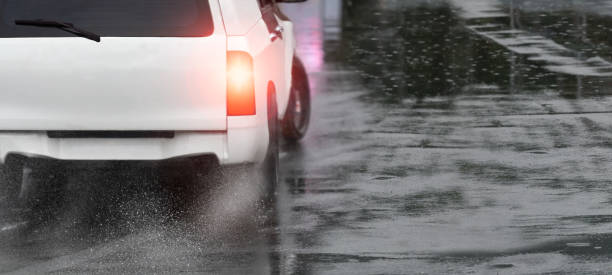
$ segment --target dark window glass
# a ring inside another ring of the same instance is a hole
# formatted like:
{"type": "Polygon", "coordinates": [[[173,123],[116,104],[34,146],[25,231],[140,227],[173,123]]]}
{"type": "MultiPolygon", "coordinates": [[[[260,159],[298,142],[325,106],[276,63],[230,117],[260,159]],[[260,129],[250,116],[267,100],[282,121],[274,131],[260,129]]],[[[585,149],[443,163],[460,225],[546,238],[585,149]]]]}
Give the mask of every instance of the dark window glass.
{"type": "Polygon", "coordinates": [[[213,23],[208,0],[63,0],[0,0],[0,37],[68,37],[73,35],[57,29],[29,26],[18,26],[13,23],[17,19],[31,20],[39,19],[69,22],[82,29],[96,33],[102,36],[112,37],[194,37],[209,36],[213,31],[213,23]]]}

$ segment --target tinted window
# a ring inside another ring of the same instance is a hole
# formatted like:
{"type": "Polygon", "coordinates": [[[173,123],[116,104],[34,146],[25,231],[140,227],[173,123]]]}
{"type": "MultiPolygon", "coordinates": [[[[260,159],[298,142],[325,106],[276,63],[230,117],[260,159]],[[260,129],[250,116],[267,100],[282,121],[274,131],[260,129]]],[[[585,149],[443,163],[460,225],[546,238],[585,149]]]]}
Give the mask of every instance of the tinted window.
{"type": "Polygon", "coordinates": [[[27,20],[38,19],[53,20],[72,23],[78,27],[105,36],[133,37],[204,36],[209,36],[213,31],[213,25],[208,0],[64,0],[0,0],[0,37],[65,37],[73,35],[57,29],[28,26],[16,26],[13,22],[17,19],[23,19],[27,20]]]}

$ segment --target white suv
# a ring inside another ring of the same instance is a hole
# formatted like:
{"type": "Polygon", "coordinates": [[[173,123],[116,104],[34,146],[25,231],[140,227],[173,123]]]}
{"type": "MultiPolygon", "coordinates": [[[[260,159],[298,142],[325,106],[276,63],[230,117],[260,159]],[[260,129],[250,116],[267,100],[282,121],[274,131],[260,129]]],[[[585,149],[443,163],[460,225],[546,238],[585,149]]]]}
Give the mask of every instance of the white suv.
{"type": "Polygon", "coordinates": [[[128,0],[80,1],[0,0],[0,161],[4,178],[0,202],[23,198],[25,178],[40,160],[66,160],[75,161],[112,160],[158,161],[211,155],[221,165],[243,164],[264,165],[269,179],[275,181],[278,162],[278,132],[289,140],[297,140],[304,136],[309,123],[310,105],[308,81],[304,68],[295,54],[295,43],[292,24],[279,10],[275,2],[304,2],[272,0],[128,0]]]}

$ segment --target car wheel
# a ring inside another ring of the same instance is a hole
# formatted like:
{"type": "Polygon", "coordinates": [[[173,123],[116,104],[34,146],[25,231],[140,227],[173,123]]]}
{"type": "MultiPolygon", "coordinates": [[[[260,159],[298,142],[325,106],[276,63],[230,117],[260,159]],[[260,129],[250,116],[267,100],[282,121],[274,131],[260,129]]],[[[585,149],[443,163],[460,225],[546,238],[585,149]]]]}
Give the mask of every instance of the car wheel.
{"type": "Polygon", "coordinates": [[[21,187],[21,178],[23,166],[20,163],[12,162],[3,164],[0,167],[0,211],[2,211],[1,216],[4,220],[12,220],[17,218],[20,207],[19,199],[19,195],[21,187]]]}
{"type": "Polygon", "coordinates": [[[10,157],[2,168],[0,174],[2,185],[2,194],[1,205],[3,212],[3,217],[12,222],[26,222],[31,225],[44,222],[54,217],[54,213],[59,209],[63,201],[63,188],[65,180],[65,174],[61,165],[55,165],[45,161],[40,162],[36,161],[27,161],[21,157],[10,157]]]}
{"type": "Polygon", "coordinates": [[[278,182],[279,166],[279,138],[279,127],[278,110],[275,93],[268,96],[268,120],[269,140],[269,144],[265,160],[263,164],[263,178],[265,190],[265,197],[268,202],[273,200],[276,187],[278,182]]]}
{"type": "MultiPolygon", "coordinates": [[[[274,205],[275,199],[275,192],[278,181],[279,167],[279,128],[278,109],[275,95],[272,90],[268,97],[267,102],[268,124],[269,139],[267,151],[263,162],[256,164],[232,165],[223,167],[222,172],[222,180],[223,184],[214,194],[214,200],[220,202],[215,204],[213,208],[222,206],[218,210],[213,212],[215,216],[223,216],[224,219],[241,220],[250,220],[237,215],[242,215],[248,212],[251,218],[254,213],[249,210],[261,210],[268,211],[274,205]]],[[[257,217],[267,217],[268,214],[261,216],[257,214],[257,217]]]]}
{"type": "Polygon", "coordinates": [[[308,129],[310,120],[311,110],[311,106],[310,89],[307,75],[304,67],[301,61],[296,56],[294,59],[292,73],[292,83],[289,101],[284,118],[282,122],[282,133],[285,139],[289,141],[297,141],[304,137],[308,129]]]}

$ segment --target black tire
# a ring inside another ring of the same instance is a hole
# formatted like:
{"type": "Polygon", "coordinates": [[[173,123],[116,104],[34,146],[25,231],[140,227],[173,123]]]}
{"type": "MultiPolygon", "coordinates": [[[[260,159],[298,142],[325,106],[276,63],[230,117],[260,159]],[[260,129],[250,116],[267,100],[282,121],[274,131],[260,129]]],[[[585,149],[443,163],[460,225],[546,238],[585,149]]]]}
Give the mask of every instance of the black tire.
{"type": "MultiPolygon", "coordinates": [[[[275,192],[279,177],[279,166],[280,128],[278,116],[278,109],[276,101],[276,95],[270,86],[267,102],[267,110],[269,139],[267,151],[263,162],[256,164],[249,164],[224,166],[222,170],[223,180],[224,185],[230,188],[220,188],[220,193],[215,197],[220,198],[225,197],[224,193],[227,193],[226,189],[230,190],[235,189],[238,185],[238,189],[256,195],[256,203],[259,205],[252,205],[255,207],[263,207],[263,209],[270,209],[274,204],[276,195],[275,192]]],[[[250,200],[245,198],[246,202],[250,200]]]]}
{"type": "Polygon", "coordinates": [[[277,101],[275,93],[270,93],[268,97],[268,107],[267,105],[268,117],[269,144],[265,160],[263,164],[263,178],[265,190],[265,197],[268,202],[273,200],[279,175],[279,155],[280,139],[279,135],[280,129],[279,125],[277,101]]]}
{"type": "Polygon", "coordinates": [[[18,222],[37,223],[44,222],[54,216],[54,212],[58,210],[63,201],[63,188],[65,180],[65,174],[61,165],[53,165],[46,161],[41,162],[33,161],[27,161],[24,157],[18,156],[9,156],[6,163],[2,167],[0,173],[1,190],[0,201],[1,206],[4,212],[3,217],[13,222],[18,222]],[[23,179],[27,174],[27,179],[23,179]]]}
{"type": "Polygon", "coordinates": [[[285,115],[282,122],[282,133],[284,138],[289,141],[298,141],[304,137],[308,129],[310,121],[311,109],[310,87],[307,74],[302,62],[296,57],[294,56],[292,72],[292,83],[289,100],[285,115]]]}
{"type": "Polygon", "coordinates": [[[6,158],[6,162],[0,166],[0,206],[4,212],[2,216],[7,215],[13,216],[17,215],[18,210],[22,207],[19,197],[21,189],[22,175],[24,162],[23,158],[10,155],[6,158]]]}

